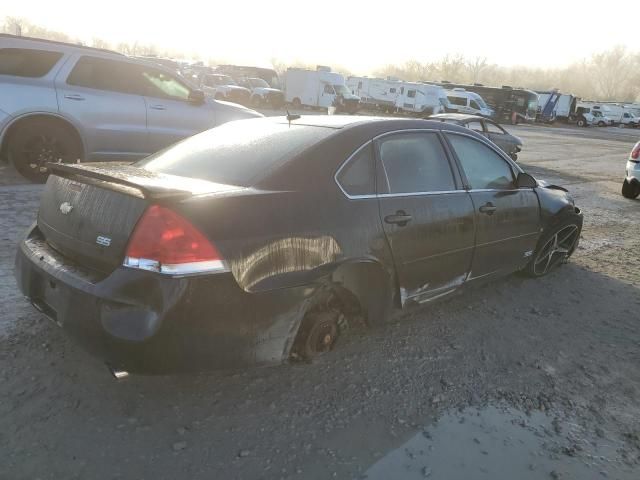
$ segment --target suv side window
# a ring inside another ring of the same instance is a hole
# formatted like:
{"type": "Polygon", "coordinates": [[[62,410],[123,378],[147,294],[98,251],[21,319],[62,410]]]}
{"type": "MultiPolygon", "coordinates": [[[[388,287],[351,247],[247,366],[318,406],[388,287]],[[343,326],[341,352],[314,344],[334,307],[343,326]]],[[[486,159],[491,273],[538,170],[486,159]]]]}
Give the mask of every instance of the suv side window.
{"type": "Polygon", "coordinates": [[[7,48],[2,48],[0,51],[0,75],[8,75],[21,77],[36,78],[45,76],[50,71],[63,55],[61,52],[57,52],[33,49],[7,48]]]}
{"type": "Polygon", "coordinates": [[[337,177],[338,182],[345,192],[350,196],[365,195],[371,195],[375,194],[375,184],[374,167],[372,151],[372,144],[370,143],[364,147],[343,166],[337,177]]]}
{"type": "Polygon", "coordinates": [[[470,107],[476,110],[481,110],[481,108],[478,103],[474,100],[470,100],[470,107]]]}
{"type": "Polygon", "coordinates": [[[176,77],[166,72],[145,66],[141,68],[141,73],[145,91],[144,95],[153,97],[157,97],[185,101],[189,100],[190,88],[176,77]]]}
{"type": "Polygon", "coordinates": [[[411,193],[445,191],[455,190],[455,186],[451,168],[443,147],[436,133],[400,133],[385,137],[379,142],[379,155],[386,174],[389,189],[389,193],[411,193]]]}
{"type": "Polygon", "coordinates": [[[510,166],[503,158],[490,148],[481,142],[473,138],[467,136],[454,134],[446,134],[455,151],[472,189],[514,189],[514,175],[510,166]]]}
{"type": "Polygon", "coordinates": [[[70,85],[108,91],[133,94],[143,94],[139,91],[139,82],[135,81],[137,66],[126,62],[89,56],[82,56],[78,61],[69,75],[67,79],[66,83],[70,85]]]}

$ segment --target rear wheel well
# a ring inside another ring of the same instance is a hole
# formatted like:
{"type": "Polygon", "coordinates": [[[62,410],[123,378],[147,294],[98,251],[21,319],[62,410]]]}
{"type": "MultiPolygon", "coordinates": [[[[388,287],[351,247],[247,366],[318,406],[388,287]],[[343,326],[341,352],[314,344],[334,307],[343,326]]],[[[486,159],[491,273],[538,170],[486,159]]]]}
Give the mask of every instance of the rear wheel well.
{"type": "Polygon", "coordinates": [[[313,339],[312,343],[317,345],[317,326],[330,341],[326,346],[327,350],[331,349],[336,338],[348,328],[380,323],[388,316],[394,304],[395,292],[395,283],[380,264],[368,261],[341,265],[319,285],[306,307],[296,328],[289,354],[289,358],[309,360],[314,356],[309,349],[309,338],[313,339]]]}
{"type": "Polygon", "coordinates": [[[19,119],[9,126],[2,140],[2,144],[0,147],[0,155],[9,160],[9,153],[11,141],[16,132],[18,132],[23,127],[35,122],[43,122],[64,127],[69,133],[73,135],[82,149],[83,153],[82,158],[84,158],[84,144],[78,130],[68,121],[56,116],[43,114],[39,114],[35,115],[31,115],[19,119]]]}

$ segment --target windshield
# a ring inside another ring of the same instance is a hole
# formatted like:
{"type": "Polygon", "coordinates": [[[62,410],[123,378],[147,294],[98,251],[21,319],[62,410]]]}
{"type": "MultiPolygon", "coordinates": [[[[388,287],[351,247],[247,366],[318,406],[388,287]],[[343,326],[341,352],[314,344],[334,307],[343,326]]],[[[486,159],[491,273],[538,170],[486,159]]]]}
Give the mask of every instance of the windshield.
{"type": "Polygon", "coordinates": [[[269,84],[264,80],[259,78],[250,78],[249,80],[249,84],[254,88],[269,88],[269,84]]]}
{"type": "Polygon", "coordinates": [[[249,186],[279,165],[286,162],[299,152],[335,132],[331,128],[289,125],[285,123],[268,123],[260,119],[227,123],[189,138],[171,147],[138,162],[135,166],[151,171],[180,176],[201,179],[229,185],[249,186]]]}
{"type": "Polygon", "coordinates": [[[334,88],[337,94],[346,95],[350,95],[350,91],[347,89],[345,85],[333,85],[334,88]]]}

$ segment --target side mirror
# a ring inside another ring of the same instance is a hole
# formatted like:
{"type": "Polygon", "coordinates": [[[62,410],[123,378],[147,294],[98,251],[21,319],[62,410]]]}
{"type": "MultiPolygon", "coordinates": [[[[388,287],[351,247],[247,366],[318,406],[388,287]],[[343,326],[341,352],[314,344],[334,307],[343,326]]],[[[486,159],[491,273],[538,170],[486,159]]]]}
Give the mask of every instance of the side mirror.
{"type": "Polygon", "coordinates": [[[534,188],[538,186],[537,182],[534,177],[526,173],[522,172],[518,174],[516,181],[516,188],[534,188]]]}
{"type": "Polygon", "coordinates": [[[188,98],[191,103],[197,104],[201,104],[205,102],[205,95],[203,91],[201,90],[191,90],[188,98]]]}

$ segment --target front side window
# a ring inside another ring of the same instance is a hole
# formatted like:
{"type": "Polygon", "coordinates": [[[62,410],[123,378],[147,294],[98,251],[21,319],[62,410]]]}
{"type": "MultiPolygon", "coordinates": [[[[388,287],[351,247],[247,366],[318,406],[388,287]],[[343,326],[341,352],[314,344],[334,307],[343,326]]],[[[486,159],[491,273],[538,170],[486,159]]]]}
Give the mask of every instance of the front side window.
{"type": "Polygon", "coordinates": [[[514,178],[512,169],[504,159],[493,150],[478,140],[466,136],[453,134],[447,134],[447,135],[460,162],[469,183],[472,189],[510,189],[514,188],[514,178]]]}
{"type": "Polygon", "coordinates": [[[60,59],[63,55],[62,53],[42,50],[30,49],[8,48],[4,48],[0,50],[0,75],[8,75],[22,77],[35,78],[42,77],[48,73],[60,59]]]}
{"type": "Polygon", "coordinates": [[[471,100],[470,103],[470,107],[476,110],[481,110],[481,108],[479,104],[474,100],[471,100]]]}
{"type": "Polygon", "coordinates": [[[379,144],[379,153],[388,183],[389,193],[412,193],[446,191],[454,190],[455,186],[450,166],[444,150],[436,133],[401,133],[383,138],[379,144]]]}
{"type": "Polygon", "coordinates": [[[416,94],[416,91],[414,90],[408,90],[407,93],[407,97],[410,98],[415,98],[416,94]]]}
{"type": "Polygon", "coordinates": [[[391,88],[390,88],[389,92],[392,93],[396,93],[396,89],[397,88],[393,87],[391,88]]]}
{"type": "Polygon", "coordinates": [[[326,83],[323,90],[324,94],[335,94],[335,92],[332,86],[326,83]]]}
{"type": "Polygon", "coordinates": [[[114,60],[88,56],[83,56],[78,61],[69,75],[67,79],[67,84],[87,88],[124,93],[137,94],[142,94],[140,83],[137,79],[139,72],[138,66],[130,63],[114,60]]]}
{"type": "Polygon", "coordinates": [[[375,194],[375,184],[374,167],[371,142],[364,147],[354,156],[345,165],[340,171],[337,180],[347,194],[353,196],[375,194]]]}
{"type": "Polygon", "coordinates": [[[175,77],[162,71],[149,68],[145,68],[142,72],[142,76],[146,83],[147,96],[167,98],[186,101],[189,99],[190,89],[182,82],[175,77]]]}

